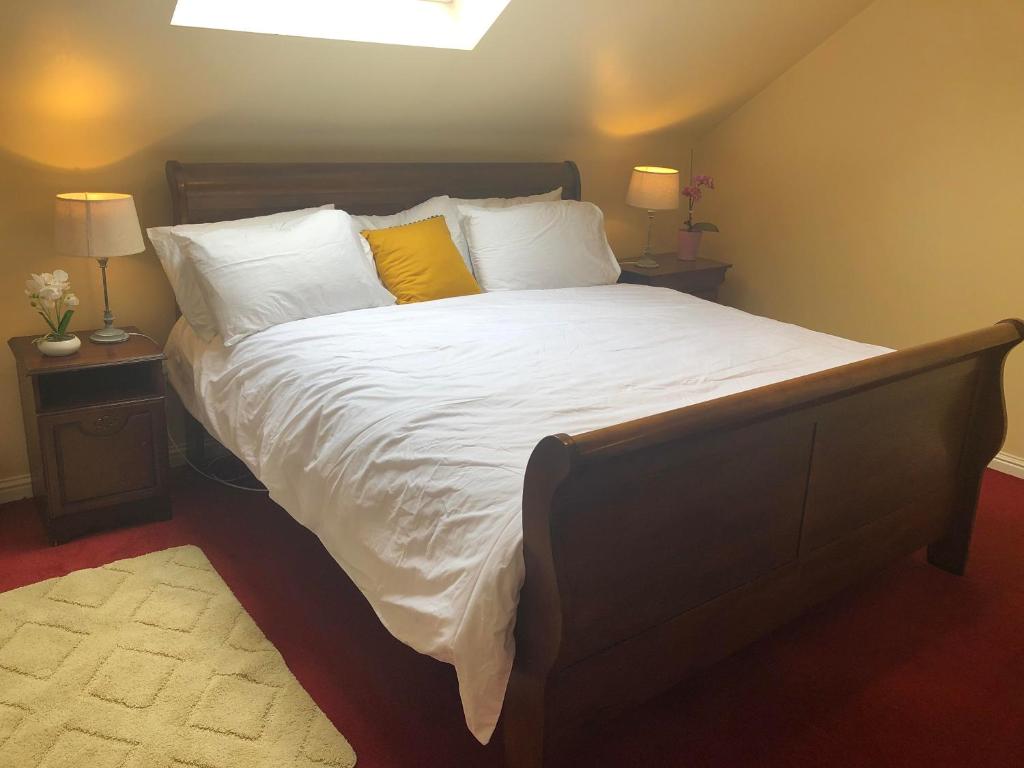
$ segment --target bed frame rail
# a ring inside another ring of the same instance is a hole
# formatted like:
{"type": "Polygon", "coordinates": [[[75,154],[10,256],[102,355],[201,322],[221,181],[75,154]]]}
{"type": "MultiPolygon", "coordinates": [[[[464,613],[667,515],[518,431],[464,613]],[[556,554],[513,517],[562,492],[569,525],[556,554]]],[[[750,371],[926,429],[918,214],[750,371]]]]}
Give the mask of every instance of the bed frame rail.
{"type": "Polygon", "coordinates": [[[503,714],[508,768],[538,768],[556,747],[554,734],[654,695],[692,672],[729,654],[889,562],[927,545],[930,562],[957,575],[963,573],[983,470],[999,449],[1006,431],[1001,369],[1007,352],[1024,338],[1024,322],[1011,319],[973,333],[581,435],[548,437],[533,451],[524,484],[524,549],[526,572],[516,627],[516,657],[503,714]]]}

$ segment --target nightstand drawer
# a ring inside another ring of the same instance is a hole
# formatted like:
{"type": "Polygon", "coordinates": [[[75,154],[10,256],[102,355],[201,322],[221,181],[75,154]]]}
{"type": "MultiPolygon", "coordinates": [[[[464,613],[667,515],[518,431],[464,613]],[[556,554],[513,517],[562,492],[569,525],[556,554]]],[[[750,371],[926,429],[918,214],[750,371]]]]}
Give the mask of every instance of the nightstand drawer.
{"type": "Polygon", "coordinates": [[[50,517],[56,517],[92,508],[140,499],[163,492],[165,468],[166,442],[164,404],[162,398],[121,405],[109,405],[39,416],[40,439],[50,517]]]}
{"type": "Polygon", "coordinates": [[[705,270],[680,273],[656,279],[656,283],[664,286],[691,293],[716,292],[723,281],[726,269],[716,270],[705,270]]]}
{"type": "Polygon", "coordinates": [[[693,295],[706,300],[717,301],[718,290],[730,265],[709,259],[699,258],[693,261],[680,261],[675,253],[655,254],[654,259],[658,262],[658,266],[649,270],[625,264],[619,282],[667,288],[693,295]]]}

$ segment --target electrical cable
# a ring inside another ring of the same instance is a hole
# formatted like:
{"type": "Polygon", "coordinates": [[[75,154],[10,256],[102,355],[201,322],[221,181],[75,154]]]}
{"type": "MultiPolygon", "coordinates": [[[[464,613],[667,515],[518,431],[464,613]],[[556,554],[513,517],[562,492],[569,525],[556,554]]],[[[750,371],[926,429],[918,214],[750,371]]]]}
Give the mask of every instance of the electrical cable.
{"type": "MultiPolygon", "coordinates": [[[[170,445],[175,452],[182,456],[187,465],[198,474],[207,479],[233,489],[255,493],[269,493],[267,488],[255,488],[241,485],[236,482],[242,480],[245,476],[240,476],[233,478],[223,478],[199,468],[189,459],[187,453],[176,443],[168,428],[167,438],[170,445]]],[[[157,346],[162,346],[149,335],[139,332],[128,332],[128,336],[136,336],[148,339],[157,346]]],[[[219,457],[211,461],[211,465],[215,462],[226,457],[219,457]]]]}
{"type": "Polygon", "coordinates": [[[147,339],[158,347],[162,347],[159,343],[149,335],[139,332],[126,332],[128,336],[137,336],[142,337],[147,339]]]}
{"type": "MultiPolygon", "coordinates": [[[[186,453],[174,440],[168,430],[168,440],[174,451],[179,453],[183,457],[185,462],[190,468],[203,477],[220,484],[233,489],[255,493],[269,493],[268,489],[264,488],[254,488],[238,484],[229,479],[225,479],[209,473],[198,467],[190,461],[186,453]]],[[[240,480],[240,477],[232,480],[240,480]]]]}

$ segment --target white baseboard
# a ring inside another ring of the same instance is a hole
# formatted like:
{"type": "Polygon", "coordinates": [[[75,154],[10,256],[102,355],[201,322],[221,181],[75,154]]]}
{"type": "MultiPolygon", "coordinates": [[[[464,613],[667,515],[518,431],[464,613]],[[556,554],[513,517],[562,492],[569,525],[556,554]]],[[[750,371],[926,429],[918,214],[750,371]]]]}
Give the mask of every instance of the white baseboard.
{"type": "Polygon", "coordinates": [[[30,475],[26,474],[7,478],[0,478],[0,505],[32,496],[32,484],[30,475]]]}
{"type": "Polygon", "coordinates": [[[989,465],[990,468],[1018,478],[1024,479],[1024,458],[1004,452],[1000,452],[996,457],[989,465]]]}

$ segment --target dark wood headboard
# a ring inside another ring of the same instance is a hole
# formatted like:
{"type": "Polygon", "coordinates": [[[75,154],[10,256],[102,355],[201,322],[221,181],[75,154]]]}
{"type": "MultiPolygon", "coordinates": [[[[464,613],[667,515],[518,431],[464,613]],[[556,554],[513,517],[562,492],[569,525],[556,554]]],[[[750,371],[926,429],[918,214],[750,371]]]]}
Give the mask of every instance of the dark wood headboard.
{"type": "Polygon", "coordinates": [[[437,195],[465,198],[510,197],[540,194],[562,186],[564,199],[581,199],[581,182],[577,166],[571,161],[547,163],[204,163],[186,164],[169,160],[166,171],[173,202],[174,224],[199,223],[244,218],[332,203],[338,208],[354,214],[390,214],[406,209],[437,195]]]}

